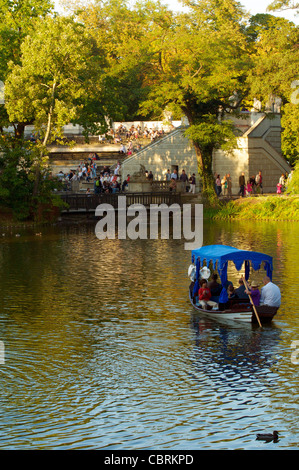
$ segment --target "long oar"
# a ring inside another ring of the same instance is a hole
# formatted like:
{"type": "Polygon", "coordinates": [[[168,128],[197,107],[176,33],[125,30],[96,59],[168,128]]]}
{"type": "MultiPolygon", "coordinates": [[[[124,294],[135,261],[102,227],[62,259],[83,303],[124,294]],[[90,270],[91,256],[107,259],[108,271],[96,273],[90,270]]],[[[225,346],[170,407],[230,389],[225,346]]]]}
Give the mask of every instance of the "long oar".
{"type": "MultiPolygon", "coordinates": [[[[257,311],[250,294],[248,294],[250,301],[253,307],[254,312],[260,327],[262,327],[257,311]]],[[[249,288],[247,283],[245,279],[245,277],[244,279],[242,275],[242,277],[243,281],[247,290],[249,291],[249,288]]]]}

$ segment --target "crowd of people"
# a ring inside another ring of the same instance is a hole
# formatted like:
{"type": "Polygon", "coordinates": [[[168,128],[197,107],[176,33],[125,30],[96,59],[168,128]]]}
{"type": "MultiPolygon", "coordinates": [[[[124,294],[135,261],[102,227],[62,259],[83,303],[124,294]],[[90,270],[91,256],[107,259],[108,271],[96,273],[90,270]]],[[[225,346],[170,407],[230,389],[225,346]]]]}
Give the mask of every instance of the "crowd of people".
{"type": "Polygon", "coordinates": [[[171,191],[175,191],[177,187],[177,182],[179,181],[185,183],[186,188],[186,192],[189,192],[195,194],[196,184],[195,173],[193,173],[189,178],[184,169],[182,171],[179,177],[177,170],[175,169],[171,172],[168,168],[166,175],[166,181],[169,182],[169,190],[171,191]]]}
{"type": "MultiPolygon", "coordinates": [[[[256,176],[252,176],[246,181],[244,172],[243,171],[239,177],[239,191],[238,193],[240,197],[250,196],[253,194],[259,193],[263,194],[263,180],[262,173],[260,170],[256,176]]],[[[232,181],[229,172],[221,178],[219,174],[215,175],[215,192],[219,198],[221,194],[225,197],[232,198],[232,181]]]]}
{"type": "Polygon", "coordinates": [[[138,141],[141,139],[148,139],[153,142],[159,139],[165,135],[164,129],[157,129],[149,128],[145,125],[143,128],[139,125],[133,125],[128,129],[124,124],[120,124],[115,130],[111,128],[108,132],[106,136],[100,136],[100,141],[104,141],[107,139],[112,142],[116,144],[121,144],[121,149],[119,150],[123,153],[134,153],[142,148],[141,144],[138,141]]]}
{"type": "Polygon", "coordinates": [[[120,176],[114,173],[110,174],[110,172],[102,172],[100,176],[99,176],[95,179],[94,184],[93,190],[94,194],[107,193],[117,193],[121,191],[121,183],[120,176]]]}
{"type": "Polygon", "coordinates": [[[129,156],[137,152],[142,149],[142,145],[139,143],[138,142],[135,146],[131,140],[130,140],[127,146],[125,143],[121,143],[119,151],[120,154],[129,156]]]}
{"type": "MultiPolygon", "coordinates": [[[[70,185],[75,181],[95,182],[100,180],[101,186],[101,191],[110,192],[124,191],[128,185],[130,175],[127,175],[121,186],[121,179],[120,175],[121,163],[118,161],[112,175],[110,170],[107,166],[102,169],[98,179],[97,172],[97,161],[100,159],[96,153],[91,153],[87,159],[79,164],[76,170],[70,170],[66,175],[61,171],[57,174],[58,179],[70,185]]],[[[261,170],[257,174],[252,176],[246,181],[244,171],[239,177],[239,190],[238,195],[241,197],[249,197],[255,194],[263,194],[263,176],[261,170]]],[[[175,168],[172,172],[168,169],[166,173],[166,179],[170,191],[176,192],[178,182],[185,183],[186,192],[195,193],[196,183],[195,172],[189,177],[184,169],[182,170],[180,176],[175,168]]],[[[230,173],[226,173],[223,177],[216,173],[214,175],[215,192],[218,197],[222,195],[228,198],[232,198],[232,179],[230,173]]],[[[288,184],[291,180],[294,170],[292,169],[290,173],[282,173],[277,184],[277,194],[282,194],[287,191],[288,184]]],[[[133,145],[131,140],[127,148],[124,144],[121,144],[120,153],[128,154],[133,151],[133,145]]],[[[146,171],[145,175],[148,180],[153,180],[154,177],[152,171],[146,171]]],[[[130,135],[135,130],[130,128],[130,135]]],[[[95,192],[98,189],[94,187],[95,192]]]]}
{"type": "MultiPolygon", "coordinates": [[[[123,180],[122,184],[120,184],[120,175],[119,177],[120,164],[118,163],[113,175],[108,174],[108,172],[102,172],[100,177],[96,180],[95,184],[96,185],[100,186],[100,192],[116,192],[120,191],[120,190],[124,192],[127,188],[131,177],[129,173],[123,180]],[[98,183],[99,180],[101,184],[98,183]]],[[[166,180],[169,184],[168,185],[169,190],[175,192],[177,188],[177,184],[179,181],[185,183],[186,192],[195,193],[196,182],[194,172],[189,178],[184,170],[182,170],[181,175],[178,175],[177,170],[173,170],[172,174],[169,169],[166,174],[166,180]]],[[[145,170],[145,177],[149,182],[153,182],[154,176],[151,170],[145,170]]],[[[96,187],[95,186],[93,191],[97,192],[96,187]]]]}
{"type": "MultiPolygon", "coordinates": [[[[239,177],[239,188],[238,195],[241,197],[249,197],[254,194],[263,194],[263,178],[262,171],[260,171],[255,175],[253,175],[246,180],[244,171],[239,177]]],[[[232,184],[231,177],[229,173],[225,174],[221,179],[220,174],[214,174],[215,186],[215,192],[218,197],[222,196],[230,198],[232,197],[232,184]]],[[[287,190],[288,183],[290,182],[294,170],[291,170],[290,174],[286,173],[281,175],[277,184],[277,194],[281,194],[287,190]]]]}
{"type": "Polygon", "coordinates": [[[62,170],[57,174],[58,179],[69,182],[76,181],[89,181],[97,177],[97,163],[96,163],[99,158],[96,153],[91,153],[88,157],[86,161],[81,161],[76,170],[71,169],[66,175],[62,170]]]}
{"type": "Polygon", "coordinates": [[[232,195],[232,182],[231,177],[229,173],[226,173],[221,179],[220,174],[216,174],[214,175],[215,179],[215,191],[217,196],[220,197],[221,193],[224,197],[231,197],[232,195]]]}
{"type": "MultiPolygon", "coordinates": [[[[82,161],[78,166],[76,170],[71,170],[66,174],[62,171],[59,172],[57,176],[59,180],[69,184],[69,188],[71,187],[71,183],[75,181],[82,182],[88,182],[93,183],[93,193],[106,192],[115,192],[124,191],[127,189],[130,179],[130,173],[124,178],[121,184],[121,163],[118,161],[113,171],[108,167],[106,165],[100,172],[99,177],[97,174],[97,169],[96,154],[91,154],[86,161],[82,161]]],[[[182,182],[185,183],[186,192],[195,193],[196,181],[194,172],[189,178],[184,170],[184,168],[179,176],[177,170],[172,170],[174,171],[167,170],[166,179],[170,191],[176,191],[178,182],[182,182]]],[[[145,178],[151,182],[155,179],[152,170],[145,170],[145,178]]],[[[87,194],[91,193],[90,187],[87,194]]]]}
{"type": "MultiPolygon", "coordinates": [[[[233,284],[229,280],[224,287],[227,288],[228,302],[233,299],[242,299],[249,300],[249,296],[250,296],[255,306],[264,305],[272,307],[279,307],[281,302],[281,295],[279,287],[272,282],[268,276],[264,276],[263,281],[263,287],[259,290],[260,284],[258,281],[254,280],[251,281],[250,285],[245,286],[243,278],[239,278],[239,284],[238,288],[234,288],[233,284]]],[[[219,298],[222,291],[223,287],[218,281],[218,276],[215,272],[209,282],[205,279],[200,279],[200,287],[198,293],[198,300],[199,304],[203,309],[207,309],[209,307],[213,309],[218,309],[219,305],[219,298]]]]}
{"type": "MultiPolygon", "coordinates": [[[[57,174],[57,179],[66,184],[66,189],[70,189],[73,182],[77,181],[80,182],[88,182],[93,183],[93,193],[106,192],[110,192],[112,193],[120,191],[121,187],[121,177],[120,175],[121,163],[118,161],[113,171],[107,166],[104,166],[99,175],[97,172],[96,154],[90,154],[87,161],[81,161],[76,170],[71,170],[65,174],[62,170],[57,174]]],[[[87,188],[86,194],[91,194],[91,189],[87,188]]]]}

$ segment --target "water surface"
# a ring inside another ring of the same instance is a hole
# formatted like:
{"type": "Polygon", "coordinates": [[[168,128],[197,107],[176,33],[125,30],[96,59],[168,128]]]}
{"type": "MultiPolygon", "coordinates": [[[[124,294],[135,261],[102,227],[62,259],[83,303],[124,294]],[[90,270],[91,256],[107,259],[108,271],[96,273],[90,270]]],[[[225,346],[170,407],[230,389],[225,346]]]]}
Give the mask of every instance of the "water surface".
{"type": "MultiPolygon", "coordinates": [[[[299,260],[298,250],[299,226],[293,223],[239,222],[205,222],[204,244],[221,243],[268,253],[274,257],[274,280],[281,287],[283,304],[273,323],[261,329],[247,324],[221,323],[199,316],[189,304],[187,271],[191,258],[189,251],[184,251],[184,240],[98,240],[94,233],[94,225],[44,228],[38,236],[34,230],[19,231],[20,237],[8,229],[0,241],[1,285],[0,308],[0,339],[5,343],[5,364],[0,365],[1,406],[0,429],[0,449],[132,449],[298,449],[298,402],[299,366],[291,362],[291,342],[299,339],[297,296],[298,292],[299,260]],[[256,433],[280,431],[280,442],[267,444],[255,440],[256,433]]],[[[229,275],[237,286],[238,275],[230,266],[229,275]]]]}

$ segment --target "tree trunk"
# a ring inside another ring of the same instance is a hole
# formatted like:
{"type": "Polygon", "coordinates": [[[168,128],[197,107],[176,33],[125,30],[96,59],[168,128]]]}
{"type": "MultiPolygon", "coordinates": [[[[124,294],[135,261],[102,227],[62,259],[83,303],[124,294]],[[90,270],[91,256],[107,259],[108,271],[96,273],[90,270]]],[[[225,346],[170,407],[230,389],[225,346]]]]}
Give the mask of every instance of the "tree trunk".
{"type": "Polygon", "coordinates": [[[52,88],[52,93],[51,102],[48,114],[48,118],[47,127],[45,134],[40,152],[40,157],[39,155],[40,163],[39,161],[36,167],[35,178],[35,180],[33,192],[33,196],[34,198],[38,195],[41,177],[40,164],[44,156],[45,152],[45,148],[48,142],[48,141],[50,134],[52,121],[52,117],[54,109],[55,103],[56,81],[55,79],[52,88]]]}
{"type": "MultiPolygon", "coordinates": [[[[208,147],[203,149],[199,142],[192,140],[196,155],[198,166],[198,173],[201,178],[202,186],[202,191],[207,198],[213,199],[215,195],[215,191],[214,187],[215,185],[212,170],[212,165],[213,147],[208,147]]],[[[196,120],[192,111],[192,107],[184,106],[186,107],[182,107],[182,110],[186,116],[190,125],[190,126],[195,124],[196,120]]]]}
{"type": "Polygon", "coordinates": [[[48,120],[47,127],[43,142],[43,147],[46,147],[50,134],[52,121],[52,117],[55,104],[55,97],[56,85],[56,81],[55,79],[52,88],[52,98],[50,108],[49,107],[48,120]]]}
{"type": "Polygon", "coordinates": [[[15,125],[14,124],[15,138],[18,139],[23,139],[24,135],[25,128],[27,124],[27,123],[20,122],[15,125]]]}
{"type": "MultiPolygon", "coordinates": [[[[216,195],[215,190],[215,184],[214,180],[212,167],[213,157],[213,145],[208,145],[204,146],[199,142],[193,139],[192,138],[192,142],[195,150],[198,168],[198,173],[201,179],[203,196],[212,202],[214,201],[216,195]]],[[[194,117],[194,113],[192,108],[192,104],[189,106],[183,106],[182,109],[183,112],[187,118],[190,126],[195,125],[198,120],[194,117]]]]}
{"type": "Polygon", "coordinates": [[[214,183],[214,179],[212,171],[212,160],[213,150],[214,149],[210,148],[203,150],[197,141],[193,141],[193,145],[195,150],[198,166],[198,172],[201,178],[202,184],[202,193],[209,198],[215,195],[214,183]]]}

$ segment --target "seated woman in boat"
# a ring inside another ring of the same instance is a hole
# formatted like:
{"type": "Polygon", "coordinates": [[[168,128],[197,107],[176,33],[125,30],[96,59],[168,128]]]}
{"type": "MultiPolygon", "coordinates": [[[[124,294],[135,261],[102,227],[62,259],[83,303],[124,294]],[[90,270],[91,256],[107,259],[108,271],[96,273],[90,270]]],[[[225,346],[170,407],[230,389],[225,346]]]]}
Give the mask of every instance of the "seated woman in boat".
{"type": "Polygon", "coordinates": [[[200,282],[200,286],[201,286],[198,292],[199,304],[203,309],[208,309],[208,305],[209,306],[216,309],[219,305],[215,302],[210,300],[211,298],[211,292],[207,285],[207,280],[203,278],[200,282]]]}
{"type": "Polygon", "coordinates": [[[258,286],[259,288],[259,284],[256,282],[258,281],[253,280],[251,283],[250,290],[247,290],[246,288],[245,292],[250,295],[255,306],[259,306],[260,304],[260,299],[261,295],[258,286]]]}

